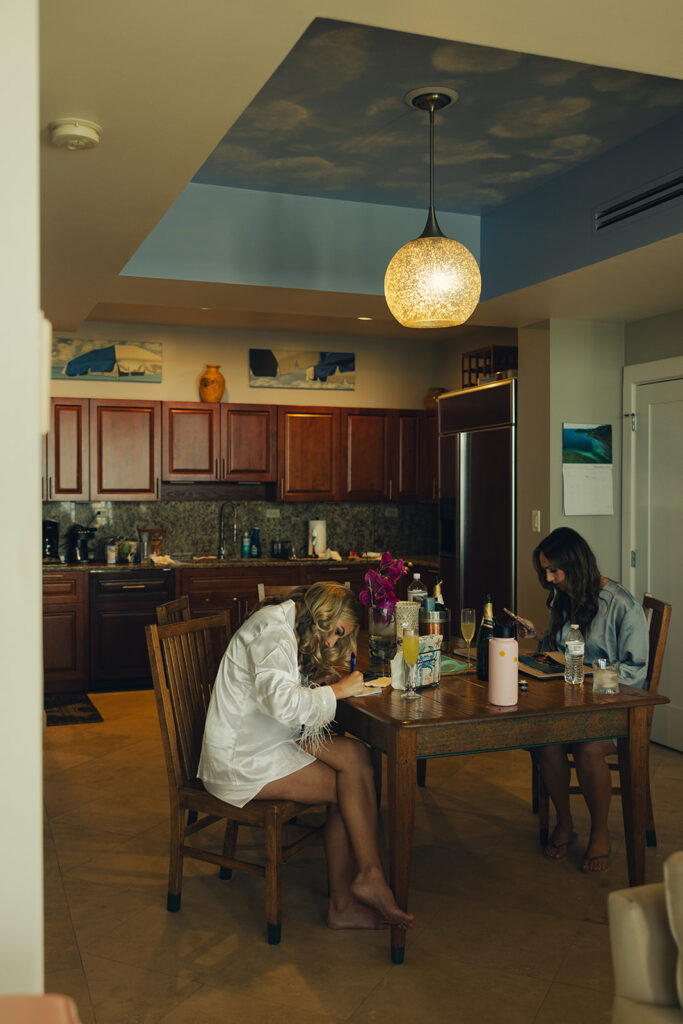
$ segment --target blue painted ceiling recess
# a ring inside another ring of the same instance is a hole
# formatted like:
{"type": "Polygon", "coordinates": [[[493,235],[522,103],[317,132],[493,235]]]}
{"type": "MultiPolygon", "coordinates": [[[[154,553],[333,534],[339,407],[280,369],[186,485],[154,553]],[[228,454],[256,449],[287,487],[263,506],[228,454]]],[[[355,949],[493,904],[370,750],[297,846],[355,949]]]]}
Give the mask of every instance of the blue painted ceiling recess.
{"type": "Polygon", "coordinates": [[[446,85],[459,93],[459,101],[436,117],[436,211],[483,214],[618,146],[683,111],[683,82],[624,71],[317,18],[192,179],[197,183],[407,207],[421,207],[427,203],[428,115],[405,106],[403,95],[421,85],[446,85]]]}

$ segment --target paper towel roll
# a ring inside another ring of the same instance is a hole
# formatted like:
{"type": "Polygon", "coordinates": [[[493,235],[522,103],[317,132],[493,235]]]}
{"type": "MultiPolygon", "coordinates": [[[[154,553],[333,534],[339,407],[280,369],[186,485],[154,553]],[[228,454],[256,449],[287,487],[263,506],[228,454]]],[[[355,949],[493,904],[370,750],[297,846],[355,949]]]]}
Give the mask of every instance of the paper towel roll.
{"type": "Polygon", "coordinates": [[[326,520],[311,520],[308,524],[308,552],[309,556],[315,556],[323,554],[327,549],[326,520]]]}

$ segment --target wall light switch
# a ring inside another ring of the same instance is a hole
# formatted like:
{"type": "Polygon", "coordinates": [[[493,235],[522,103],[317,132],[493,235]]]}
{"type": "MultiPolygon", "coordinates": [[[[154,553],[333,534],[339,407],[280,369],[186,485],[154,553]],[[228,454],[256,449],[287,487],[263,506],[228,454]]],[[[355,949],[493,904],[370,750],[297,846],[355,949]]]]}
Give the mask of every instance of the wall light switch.
{"type": "Polygon", "coordinates": [[[268,507],[265,511],[265,515],[267,519],[279,519],[281,515],[280,509],[276,507],[268,507]]]}
{"type": "Polygon", "coordinates": [[[531,532],[541,533],[541,510],[531,510],[531,532]]]}
{"type": "Polygon", "coordinates": [[[384,510],[384,514],[385,518],[398,518],[399,514],[398,509],[394,506],[385,506],[384,510]]]}

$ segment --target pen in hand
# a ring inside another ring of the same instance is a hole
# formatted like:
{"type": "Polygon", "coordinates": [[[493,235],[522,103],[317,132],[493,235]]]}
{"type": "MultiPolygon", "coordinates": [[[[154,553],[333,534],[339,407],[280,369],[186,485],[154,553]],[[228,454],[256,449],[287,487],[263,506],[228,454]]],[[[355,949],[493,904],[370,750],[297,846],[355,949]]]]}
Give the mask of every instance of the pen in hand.
{"type": "Polygon", "coordinates": [[[356,658],[355,652],[352,652],[350,658],[350,673],[351,673],[355,670],[356,658]]]}

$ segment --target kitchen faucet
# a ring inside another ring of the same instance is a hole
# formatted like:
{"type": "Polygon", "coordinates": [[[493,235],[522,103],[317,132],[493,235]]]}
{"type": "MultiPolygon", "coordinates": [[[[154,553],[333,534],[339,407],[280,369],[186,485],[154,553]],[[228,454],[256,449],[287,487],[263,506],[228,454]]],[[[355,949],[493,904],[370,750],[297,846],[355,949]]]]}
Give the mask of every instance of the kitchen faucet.
{"type": "MultiPolygon", "coordinates": [[[[220,507],[219,512],[219,531],[218,560],[224,560],[227,558],[228,552],[225,537],[225,512],[228,502],[223,502],[220,507]]],[[[233,555],[236,556],[237,552],[237,505],[233,502],[233,555]]]]}

